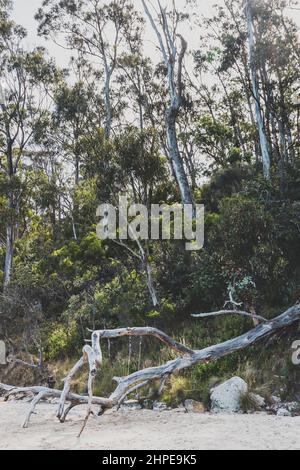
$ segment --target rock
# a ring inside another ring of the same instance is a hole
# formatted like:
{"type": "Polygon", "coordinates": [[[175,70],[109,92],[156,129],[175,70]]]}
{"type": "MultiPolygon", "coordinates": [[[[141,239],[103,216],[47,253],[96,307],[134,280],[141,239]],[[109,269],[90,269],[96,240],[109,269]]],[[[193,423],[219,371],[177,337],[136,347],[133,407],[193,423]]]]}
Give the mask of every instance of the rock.
{"type": "Polygon", "coordinates": [[[266,402],[264,398],[257,394],[252,394],[253,399],[255,400],[257,404],[260,408],[264,408],[266,406],[266,402]]]}
{"type": "Polygon", "coordinates": [[[281,398],[275,395],[272,395],[270,398],[268,406],[266,406],[266,410],[269,412],[276,414],[277,414],[278,410],[283,407],[283,404],[281,398]]]}
{"type": "Polygon", "coordinates": [[[297,402],[293,402],[285,404],[285,406],[289,412],[294,413],[296,413],[300,411],[300,404],[297,402]]]}
{"type": "Polygon", "coordinates": [[[202,413],[206,412],[206,409],[203,403],[195,400],[189,399],[184,402],[184,407],[187,413],[188,412],[198,413],[202,413]]]}
{"type": "Polygon", "coordinates": [[[282,417],[290,417],[292,416],[290,411],[289,411],[285,408],[280,408],[277,412],[277,416],[282,417]]]}
{"type": "Polygon", "coordinates": [[[128,400],[121,405],[120,409],[124,411],[132,411],[141,410],[142,408],[141,404],[136,400],[128,400]]]}
{"type": "Polygon", "coordinates": [[[211,391],[211,404],[212,402],[211,411],[214,413],[237,413],[241,411],[240,402],[241,395],[247,393],[248,389],[247,383],[242,379],[238,377],[234,377],[229,380],[218,386],[211,391]]]}
{"type": "Polygon", "coordinates": [[[155,402],[153,405],[153,411],[159,412],[166,411],[169,409],[167,405],[165,403],[161,402],[155,402]]]}
{"type": "Polygon", "coordinates": [[[280,404],[281,402],[281,398],[274,395],[271,396],[271,402],[272,400],[273,404],[280,404]]]}
{"type": "Polygon", "coordinates": [[[268,407],[265,409],[268,411],[278,415],[279,416],[300,416],[300,403],[296,402],[283,403],[281,402],[276,404],[275,404],[268,407]]]}

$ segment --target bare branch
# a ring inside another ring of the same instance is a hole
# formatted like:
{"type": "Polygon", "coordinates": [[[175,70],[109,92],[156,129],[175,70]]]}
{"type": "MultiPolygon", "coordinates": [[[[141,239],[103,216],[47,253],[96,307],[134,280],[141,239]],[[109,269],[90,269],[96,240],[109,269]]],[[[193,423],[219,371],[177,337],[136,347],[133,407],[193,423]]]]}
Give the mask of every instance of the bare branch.
{"type": "Polygon", "coordinates": [[[84,365],[85,361],[85,360],[84,356],[82,356],[77,363],[76,363],[67,376],[64,380],[64,386],[63,390],[60,395],[60,401],[59,406],[57,412],[57,416],[59,419],[63,416],[64,412],[64,410],[65,402],[70,391],[71,383],[71,381],[74,376],[80,368],[84,365]]]}
{"type": "Polygon", "coordinates": [[[178,342],[171,338],[163,332],[155,328],[149,327],[143,327],[139,328],[123,328],[112,330],[101,330],[93,332],[93,335],[98,335],[99,339],[106,338],[117,338],[127,336],[151,336],[155,337],[172,349],[180,353],[190,355],[194,353],[193,349],[188,348],[182,344],[178,343],[178,342]]]}
{"type": "Polygon", "coordinates": [[[129,395],[135,391],[136,391],[148,385],[149,381],[145,381],[141,383],[137,385],[136,385],[130,389],[126,391],[120,399],[118,403],[117,407],[118,411],[120,407],[127,397],[129,395]]]}
{"type": "MultiPolygon", "coordinates": [[[[20,388],[0,383],[0,391],[6,392],[4,396],[6,400],[14,396],[21,395],[34,395],[35,397],[31,403],[30,409],[26,419],[22,427],[27,427],[29,423],[30,418],[37,404],[44,398],[60,398],[62,394],[61,390],[52,389],[45,387],[28,387],[20,388]]],[[[66,401],[70,401],[73,405],[72,407],[89,403],[89,397],[70,393],[65,397],[66,401]]],[[[111,407],[111,401],[108,399],[104,399],[96,397],[92,397],[92,404],[102,407],[106,409],[111,407]]],[[[61,421],[63,422],[66,416],[66,412],[62,416],[61,421]]],[[[70,405],[68,408],[68,413],[70,410],[70,405]]]]}
{"type": "Polygon", "coordinates": [[[163,55],[166,66],[168,66],[168,63],[169,61],[165,46],[161,35],[156,24],[152,15],[147,5],[145,0],[142,0],[142,2],[145,12],[148,17],[151,24],[157,36],[161,50],[161,51],[163,55]]]}
{"type": "Polygon", "coordinates": [[[181,49],[178,60],[178,69],[177,78],[178,94],[181,99],[182,97],[183,88],[182,79],[183,61],[187,50],[188,44],[186,40],[180,35],[178,35],[181,41],[181,49]]]}
{"type": "Polygon", "coordinates": [[[209,313],[196,314],[190,315],[194,318],[202,318],[215,317],[225,315],[232,315],[234,314],[247,317],[258,320],[261,322],[265,322],[269,321],[265,318],[259,315],[253,314],[240,310],[222,310],[218,311],[209,313]]]}

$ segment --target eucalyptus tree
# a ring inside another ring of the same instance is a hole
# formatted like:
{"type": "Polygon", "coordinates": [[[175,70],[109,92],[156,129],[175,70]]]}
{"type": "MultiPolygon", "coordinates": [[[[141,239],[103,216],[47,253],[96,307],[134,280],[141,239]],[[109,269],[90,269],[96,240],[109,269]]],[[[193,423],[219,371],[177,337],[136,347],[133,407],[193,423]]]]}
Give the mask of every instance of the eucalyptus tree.
{"type": "Polygon", "coordinates": [[[61,151],[65,154],[66,160],[70,162],[74,168],[74,179],[75,185],[78,185],[80,178],[80,169],[83,152],[81,147],[81,143],[88,134],[93,132],[98,123],[95,108],[97,104],[97,96],[90,87],[86,87],[85,83],[78,81],[71,86],[65,80],[57,85],[54,91],[54,109],[52,115],[52,125],[53,123],[52,136],[59,140],[61,151]]]}
{"type": "Polygon", "coordinates": [[[0,163],[1,172],[5,175],[6,225],[6,232],[4,278],[3,280],[4,288],[10,283],[12,270],[14,247],[18,231],[18,216],[22,193],[22,189],[20,169],[31,163],[31,155],[26,155],[33,143],[34,136],[40,122],[44,116],[48,92],[48,86],[56,72],[53,64],[45,59],[44,50],[39,48],[27,53],[22,47],[22,42],[26,35],[25,30],[12,22],[7,12],[5,16],[6,23],[0,32],[2,43],[0,54],[1,70],[1,92],[0,153],[1,158],[0,163]]]}
{"type": "Polygon", "coordinates": [[[255,43],[254,26],[252,9],[251,0],[247,0],[245,11],[246,11],[248,34],[249,50],[249,57],[251,76],[253,99],[254,97],[256,119],[259,135],[260,145],[262,157],[263,169],[263,174],[266,179],[270,179],[270,170],[271,164],[268,143],[267,141],[262,112],[260,101],[260,94],[258,86],[258,76],[254,54],[255,54],[255,43]]]}
{"type": "MultiPolygon", "coordinates": [[[[295,64],[299,48],[299,40],[296,25],[284,15],[287,2],[277,0],[267,1],[248,1],[246,5],[238,0],[226,0],[223,5],[216,7],[215,13],[212,17],[201,19],[202,32],[201,37],[201,48],[194,54],[196,75],[200,78],[198,89],[205,107],[213,122],[221,117],[219,103],[223,100],[228,110],[228,118],[224,112],[222,120],[232,131],[234,135],[235,145],[243,157],[241,161],[248,162],[251,154],[256,158],[251,161],[262,166],[264,176],[269,180],[271,173],[280,175],[282,188],[284,188],[285,170],[293,164],[296,143],[295,134],[296,110],[292,102],[292,95],[300,74],[295,64]],[[213,78],[213,85],[208,85],[203,79],[209,73],[213,78]]],[[[223,148],[229,147],[224,140],[223,148]]]]}
{"type": "MultiPolygon", "coordinates": [[[[128,0],[101,1],[97,0],[76,2],[72,0],[57,1],[53,0],[45,0],[36,17],[40,22],[39,33],[47,37],[53,37],[62,32],[69,48],[89,60],[89,65],[96,82],[105,82],[100,94],[103,98],[105,119],[103,135],[96,125],[90,134],[84,136],[79,153],[88,155],[83,164],[83,173],[89,178],[97,180],[98,199],[115,203],[118,199],[116,195],[120,190],[127,191],[131,187],[134,196],[135,189],[141,182],[141,162],[137,162],[134,170],[126,159],[126,151],[121,141],[126,133],[126,124],[135,113],[124,91],[129,80],[134,91],[138,112],[140,128],[139,144],[143,155],[149,157],[144,129],[143,88],[146,82],[147,61],[142,58],[142,38],[143,20],[135,10],[132,2],[128,0]],[[126,77],[125,86],[121,76],[126,77]],[[124,175],[126,169],[130,175],[124,175]],[[136,171],[139,166],[139,176],[136,171]],[[119,132],[114,132],[116,127],[119,132]]],[[[136,240],[137,254],[147,275],[147,281],[153,304],[157,305],[158,301],[153,284],[150,266],[147,253],[140,241],[136,240]]],[[[149,193],[148,184],[145,177],[143,181],[145,195],[149,193]]],[[[143,161],[148,169],[151,164],[151,159],[147,162],[145,157],[143,161]]],[[[97,96],[94,92],[94,102],[97,102],[97,96]]],[[[152,160],[157,157],[151,155],[152,160]]],[[[136,159],[140,156],[135,154],[136,159]]]]}
{"type": "Polygon", "coordinates": [[[115,91],[111,88],[116,71],[119,54],[123,49],[123,45],[126,37],[130,36],[133,42],[139,31],[139,16],[135,10],[131,1],[127,0],[113,0],[106,2],[99,0],[65,0],[61,1],[55,0],[44,0],[35,18],[39,21],[39,34],[56,40],[57,35],[62,34],[67,43],[67,47],[73,51],[79,51],[84,57],[89,57],[98,73],[98,80],[103,77],[104,85],[100,90],[105,104],[105,137],[109,139],[112,131],[114,118],[116,113],[116,104],[114,100],[115,91]]]}
{"type": "Polygon", "coordinates": [[[188,45],[185,39],[179,32],[179,27],[180,23],[186,16],[177,10],[174,2],[171,12],[168,12],[166,8],[163,8],[159,0],[157,2],[159,14],[152,10],[150,4],[147,0],[142,0],[143,7],[157,38],[158,43],[167,72],[169,100],[165,114],[165,120],[167,139],[167,148],[175,178],[179,187],[182,201],[184,204],[194,205],[193,198],[183,159],[179,148],[178,135],[176,125],[178,115],[183,105],[184,97],[184,86],[183,73],[184,59],[187,51],[188,45]]]}
{"type": "Polygon", "coordinates": [[[292,100],[293,90],[299,80],[299,67],[295,67],[300,49],[299,35],[296,26],[293,21],[287,18],[284,9],[288,6],[288,2],[273,0],[273,2],[253,2],[253,20],[255,27],[256,46],[255,57],[261,92],[261,96],[265,117],[265,127],[273,162],[277,164],[281,182],[281,188],[283,192],[286,186],[286,172],[295,165],[295,151],[297,143],[296,134],[296,115],[292,100]]]}

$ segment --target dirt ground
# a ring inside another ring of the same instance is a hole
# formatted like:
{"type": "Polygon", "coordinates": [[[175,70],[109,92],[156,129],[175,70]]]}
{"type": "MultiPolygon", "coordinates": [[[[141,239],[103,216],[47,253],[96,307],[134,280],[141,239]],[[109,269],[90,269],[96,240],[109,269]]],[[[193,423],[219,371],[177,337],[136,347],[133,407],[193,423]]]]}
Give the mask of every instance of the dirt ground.
{"type": "Polygon", "coordinates": [[[68,421],[64,424],[59,423],[55,417],[55,405],[42,404],[37,407],[37,414],[33,415],[28,429],[22,429],[21,425],[30,405],[23,402],[0,402],[0,449],[68,450],[77,449],[116,450],[189,450],[224,449],[267,449],[271,450],[284,449],[300,449],[300,417],[294,418],[277,417],[264,414],[242,415],[187,414],[183,412],[171,411],[166,411],[159,413],[151,411],[109,411],[103,417],[91,418],[81,438],[77,437],[82,425],[85,411],[84,407],[75,409],[70,413],[68,421]]]}

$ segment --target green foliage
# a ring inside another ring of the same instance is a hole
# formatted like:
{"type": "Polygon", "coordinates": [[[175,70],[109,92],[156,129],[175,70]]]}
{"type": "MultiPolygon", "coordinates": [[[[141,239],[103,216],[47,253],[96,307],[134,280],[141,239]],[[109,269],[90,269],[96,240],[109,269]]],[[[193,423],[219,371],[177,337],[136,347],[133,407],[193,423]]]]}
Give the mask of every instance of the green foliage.
{"type": "Polygon", "coordinates": [[[82,338],[78,331],[78,327],[76,322],[70,322],[66,325],[62,324],[53,325],[50,331],[47,331],[45,337],[45,359],[48,361],[54,361],[59,359],[66,358],[79,347],[82,340],[82,338]]]}
{"type": "Polygon", "coordinates": [[[165,391],[162,398],[165,403],[169,406],[175,407],[181,405],[184,401],[190,397],[192,390],[190,389],[191,385],[189,379],[185,377],[179,376],[172,376],[170,379],[170,383],[168,387],[167,391],[165,391]]]}

